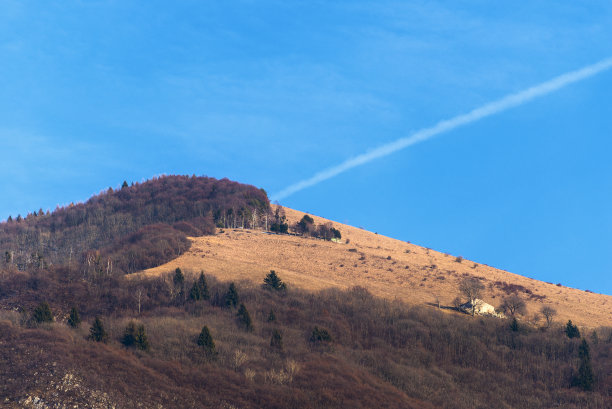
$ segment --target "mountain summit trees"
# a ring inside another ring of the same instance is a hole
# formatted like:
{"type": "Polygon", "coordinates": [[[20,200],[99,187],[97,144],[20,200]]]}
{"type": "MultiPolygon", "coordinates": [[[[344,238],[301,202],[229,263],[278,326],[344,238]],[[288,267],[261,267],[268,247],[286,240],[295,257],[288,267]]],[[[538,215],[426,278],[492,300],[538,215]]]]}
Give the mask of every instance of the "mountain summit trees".
{"type": "Polygon", "coordinates": [[[253,228],[263,227],[271,212],[269,200],[264,190],[225,179],[219,180],[207,177],[163,176],[148,181],[127,186],[127,182],[118,190],[108,189],[85,202],[59,208],[47,215],[36,212],[36,217],[17,218],[18,223],[0,223],[0,255],[12,254],[11,264],[24,271],[40,265],[67,266],[71,260],[79,260],[82,264],[79,268],[90,274],[130,273],[162,264],[183,253],[191,246],[186,236],[215,234],[215,226],[230,228],[249,226],[253,228]]]}

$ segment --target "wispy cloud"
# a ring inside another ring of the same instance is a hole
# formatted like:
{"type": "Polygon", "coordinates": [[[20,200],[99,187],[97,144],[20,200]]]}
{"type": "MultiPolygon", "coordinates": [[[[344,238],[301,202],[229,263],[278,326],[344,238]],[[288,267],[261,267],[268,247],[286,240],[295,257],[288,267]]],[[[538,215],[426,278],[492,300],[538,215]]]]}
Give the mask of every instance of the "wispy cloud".
{"type": "Polygon", "coordinates": [[[599,62],[559,76],[514,94],[508,95],[496,101],[484,105],[469,112],[439,122],[434,126],[422,129],[408,136],[384,145],[345,161],[340,164],[324,170],[307,179],[291,185],[272,196],[272,201],[281,200],[295,193],[318,184],[356,167],[391,154],[444,133],[523,104],[577,82],[588,78],[612,68],[612,58],[608,58],[599,62]]]}

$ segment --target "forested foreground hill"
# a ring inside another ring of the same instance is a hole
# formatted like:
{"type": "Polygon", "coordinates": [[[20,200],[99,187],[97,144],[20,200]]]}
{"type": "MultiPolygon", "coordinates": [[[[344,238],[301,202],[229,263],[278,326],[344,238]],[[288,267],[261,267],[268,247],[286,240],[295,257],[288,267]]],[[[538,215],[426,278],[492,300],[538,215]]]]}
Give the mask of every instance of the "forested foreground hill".
{"type": "Polygon", "coordinates": [[[307,293],[289,288],[220,282],[204,275],[204,285],[199,284],[200,275],[177,278],[177,273],[164,278],[105,283],[77,303],[82,321],[75,329],[52,300],[50,309],[55,322],[35,324],[33,311],[2,311],[0,315],[0,393],[7,407],[53,407],[57,404],[82,407],[153,408],[485,408],[610,408],[612,403],[612,335],[607,328],[570,339],[559,325],[542,331],[520,324],[515,329],[509,320],[449,315],[432,308],[410,306],[374,297],[362,288],[307,293]],[[592,378],[583,378],[586,352],[592,378]]]}
{"type": "MultiPolygon", "coordinates": [[[[391,243],[378,241],[342,225],[301,215],[295,220],[270,207],[265,191],[226,180],[172,176],[105,192],[81,204],[0,224],[0,248],[4,257],[0,266],[0,402],[7,408],[81,407],[102,408],[488,408],[612,408],[612,330],[602,327],[568,331],[565,322],[540,328],[527,322],[450,314],[421,302],[417,305],[372,295],[366,288],[370,274],[383,279],[391,273],[413,281],[415,290],[443,273],[432,267],[430,251],[402,243],[395,254],[391,243]],[[308,289],[299,289],[299,279],[309,279],[305,259],[332,264],[316,274],[335,274],[353,282],[362,273],[363,287],[322,288],[323,276],[308,289]],[[185,252],[194,241],[194,249],[152,274],[126,274],[167,262],[185,252]],[[250,248],[255,236],[271,238],[278,255],[262,247],[250,248]],[[207,239],[186,239],[209,234],[216,256],[207,253],[207,239]],[[283,264],[286,271],[258,271],[271,263],[283,264]],[[186,255],[198,269],[176,268],[186,255]],[[261,228],[295,234],[291,236],[263,234],[261,228]]],[[[440,254],[439,268],[466,264],[440,254]]],[[[445,270],[446,282],[465,275],[445,270]]],[[[385,278],[386,287],[401,285],[385,278]]]]}

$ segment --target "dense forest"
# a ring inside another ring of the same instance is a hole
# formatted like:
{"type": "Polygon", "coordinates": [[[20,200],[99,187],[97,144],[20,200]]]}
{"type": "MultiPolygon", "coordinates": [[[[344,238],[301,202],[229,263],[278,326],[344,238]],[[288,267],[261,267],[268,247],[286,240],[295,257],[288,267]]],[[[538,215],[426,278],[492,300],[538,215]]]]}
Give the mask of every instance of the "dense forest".
{"type": "Polygon", "coordinates": [[[61,265],[79,269],[88,274],[111,274],[115,271],[129,273],[166,262],[176,257],[190,247],[186,236],[197,236],[214,233],[215,226],[231,228],[240,227],[258,227],[264,225],[271,212],[267,195],[263,190],[226,179],[219,180],[206,177],[165,176],[128,186],[125,181],[120,190],[110,189],[91,198],[85,203],[74,204],[45,213],[41,210],[30,213],[24,218],[18,216],[0,224],[0,252],[3,264],[22,270],[43,270],[48,267],[61,265]]]}

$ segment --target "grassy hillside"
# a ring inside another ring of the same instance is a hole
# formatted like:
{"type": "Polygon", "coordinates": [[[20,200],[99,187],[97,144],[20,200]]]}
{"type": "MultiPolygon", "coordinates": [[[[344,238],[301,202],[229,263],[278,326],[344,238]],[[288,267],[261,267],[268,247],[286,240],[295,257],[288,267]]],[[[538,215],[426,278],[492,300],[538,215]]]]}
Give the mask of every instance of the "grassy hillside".
{"type": "MultiPolygon", "coordinates": [[[[342,233],[341,243],[287,235],[270,235],[260,230],[226,229],[216,235],[191,239],[191,249],[170,263],[145,271],[142,275],[155,276],[179,267],[194,271],[204,270],[222,280],[249,280],[260,282],[270,269],[278,270],[292,286],[310,290],[319,290],[327,288],[349,288],[356,285],[363,286],[376,295],[392,300],[397,298],[411,305],[432,305],[439,300],[442,306],[451,306],[455,297],[459,296],[459,281],[465,277],[478,277],[485,286],[483,299],[498,308],[503,298],[515,294],[525,301],[528,311],[521,319],[535,325],[544,325],[539,311],[546,306],[554,308],[558,314],[555,319],[563,324],[570,319],[579,325],[587,327],[612,326],[612,297],[535,280],[413,244],[386,237],[354,227],[332,222],[342,233]]],[[[290,225],[300,220],[305,213],[285,208],[286,215],[290,225]]],[[[312,216],[317,224],[329,223],[326,219],[312,216]]]]}

